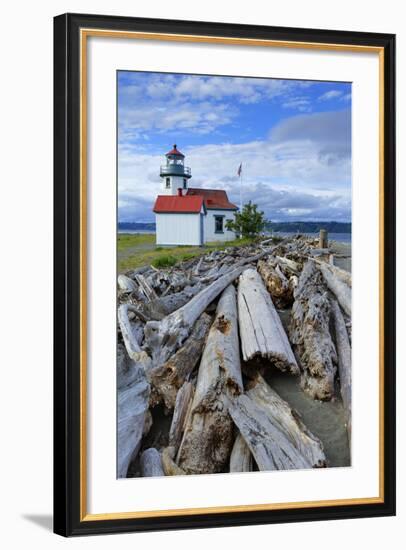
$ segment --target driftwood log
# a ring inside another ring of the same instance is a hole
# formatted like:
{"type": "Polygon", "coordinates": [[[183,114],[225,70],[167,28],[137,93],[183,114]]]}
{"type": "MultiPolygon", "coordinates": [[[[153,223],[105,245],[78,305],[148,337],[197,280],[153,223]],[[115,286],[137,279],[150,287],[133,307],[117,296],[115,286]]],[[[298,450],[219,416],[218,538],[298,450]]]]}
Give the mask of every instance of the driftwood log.
{"type": "Polygon", "coordinates": [[[331,306],[327,291],[321,274],[312,261],[308,261],[303,268],[298,285],[294,293],[295,301],[292,308],[290,325],[289,329],[290,339],[295,348],[300,359],[303,370],[301,383],[303,390],[315,399],[328,400],[334,395],[334,381],[337,359],[336,350],[330,334],[330,318],[331,306]]]}
{"type": "Polygon", "coordinates": [[[139,305],[139,309],[148,321],[153,320],[161,320],[166,316],[180,308],[186,304],[205,287],[202,283],[199,282],[194,285],[185,287],[184,289],[174,293],[163,295],[148,302],[139,305]]]}
{"type": "Polygon", "coordinates": [[[130,278],[123,274],[119,274],[118,277],[118,288],[124,292],[132,293],[130,292],[137,292],[138,288],[134,281],[130,278]]]}
{"type": "Polygon", "coordinates": [[[231,284],[223,293],[219,301],[215,319],[210,330],[200,365],[195,393],[183,437],[177,457],[177,464],[189,474],[210,473],[222,472],[227,469],[233,442],[233,424],[227,410],[226,398],[243,392],[243,386],[240,365],[237,318],[236,295],[235,288],[231,284]]]}
{"type": "Polygon", "coordinates": [[[289,371],[293,374],[299,374],[299,368],[278,314],[259,274],[253,269],[246,269],[240,277],[238,288],[238,308],[241,343],[244,362],[259,356],[268,358],[272,364],[282,371],[289,371]]]}
{"type": "Polygon", "coordinates": [[[351,410],[352,412],[351,395],[352,391],[351,386],[351,349],[346,326],[341,310],[336,301],[332,301],[332,310],[334,322],[336,346],[337,347],[338,365],[340,381],[340,390],[345,412],[346,425],[350,445],[351,447],[351,410]]]}
{"type": "Polygon", "coordinates": [[[141,477],[156,477],[165,475],[163,470],[161,456],[157,449],[153,448],[145,449],[141,454],[140,461],[141,477]]]}
{"type": "Polygon", "coordinates": [[[178,466],[175,461],[176,451],[174,447],[167,447],[162,450],[162,456],[161,454],[162,461],[162,465],[164,472],[165,476],[186,475],[185,471],[178,466]]]}
{"type": "Polygon", "coordinates": [[[236,263],[235,267],[209,285],[192,298],[189,302],[160,321],[151,321],[147,323],[144,330],[146,343],[151,352],[155,366],[161,365],[179,348],[189,335],[194,324],[210,303],[231,283],[241,274],[245,264],[256,261],[272,251],[271,249],[268,251],[264,251],[251,257],[245,258],[236,263]]]}
{"type": "Polygon", "coordinates": [[[311,464],[297,449],[286,436],[272,420],[269,416],[268,411],[257,405],[251,397],[247,394],[242,394],[234,398],[229,400],[228,405],[229,411],[233,420],[237,426],[251,451],[259,469],[263,471],[276,470],[299,469],[311,468],[311,464]]]}
{"type": "Polygon", "coordinates": [[[173,448],[177,452],[179,446],[184,432],[185,424],[189,409],[191,408],[194,392],[194,388],[192,382],[185,382],[179,390],[177,394],[172,421],[169,433],[169,446],[173,448]]]}
{"type": "Polygon", "coordinates": [[[351,288],[352,286],[352,277],[351,272],[347,271],[332,264],[326,264],[326,263],[316,259],[313,260],[318,266],[322,264],[327,267],[328,270],[337,278],[351,288]]]}
{"type": "Polygon", "coordinates": [[[144,275],[139,273],[138,273],[133,276],[135,280],[138,284],[138,286],[140,290],[145,296],[146,299],[150,301],[157,298],[157,295],[155,291],[148,282],[144,275]]]}
{"type": "Polygon", "coordinates": [[[323,275],[325,281],[328,287],[337,299],[340,305],[347,315],[351,316],[351,288],[337,276],[335,272],[332,271],[331,266],[320,261],[317,265],[319,269],[323,275]]]}
{"type": "Polygon", "coordinates": [[[130,358],[138,363],[142,363],[147,370],[151,365],[151,360],[145,351],[142,351],[139,344],[140,336],[139,325],[132,323],[129,319],[129,312],[134,311],[138,314],[138,309],[130,304],[121,304],[118,309],[118,321],[125,347],[130,358]]]}
{"type": "Polygon", "coordinates": [[[287,275],[288,273],[292,275],[299,275],[302,268],[302,266],[297,262],[288,258],[280,256],[276,256],[276,259],[278,263],[282,269],[285,273],[287,275]]]}
{"type": "Polygon", "coordinates": [[[288,439],[313,467],[322,467],[326,465],[326,459],[321,441],[314,435],[310,432],[303,422],[298,412],[290,407],[288,403],[281,398],[265,381],[259,374],[253,386],[248,392],[249,397],[268,414],[274,424],[285,434],[288,439]]]}
{"type": "Polygon", "coordinates": [[[126,477],[128,468],[131,461],[138,453],[145,430],[150,420],[149,409],[149,397],[150,387],[147,381],[144,368],[142,364],[138,364],[130,358],[122,350],[118,352],[117,371],[118,395],[117,402],[117,436],[118,440],[117,445],[118,450],[117,473],[119,478],[126,477]]]}
{"type": "Polygon", "coordinates": [[[277,308],[284,309],[291,306],[293,302],[293,289],[291,284],[278,265],[274,266],[268,261],[262,260],[258,262],[257,268],[264,282],[269,293],[271,294],[272,300],[277,308]]]}
{"type": "Polygon", "coordinates": [[[152,404],[155,404],[162,399],[169,410],[174,407],[178,390],[193,371],[200,359],[205,341],[211,324],[211,317],[204,312],[196,322],[190,335],[183,345],[164,365],[152,368],[148,373],[148,377],[152,387],[152,404]]]}
{"type": "Polygon", "coordinates": [[[253,460],[251,452],[249,448],[241,434],[239,433],[236,438],[232,450],[230,458],[230,472],[248,472],[253,470],[253,460]]]}

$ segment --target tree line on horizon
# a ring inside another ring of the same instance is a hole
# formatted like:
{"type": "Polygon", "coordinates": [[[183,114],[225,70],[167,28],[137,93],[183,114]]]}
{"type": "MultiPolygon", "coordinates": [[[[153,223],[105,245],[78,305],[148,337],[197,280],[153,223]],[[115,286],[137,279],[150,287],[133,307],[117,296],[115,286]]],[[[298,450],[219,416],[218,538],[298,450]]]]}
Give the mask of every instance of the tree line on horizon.
{"type": "MultiPolygon", "coordinates": [[[[324,229],[331,233],[351,233],[352,230],[352,226],[351,222],[322,221],[309,221],[273,222],[267,219],[264,224],[264,229],[268,231],[281,232],[287,232],[316,233],[320,231],[320,229],[324,229]]],[[[123,230],[128,229],[137,230],[135,229],[155,231],[156,227],[155,222],[118,222],[118,228],[123,230]]]]}

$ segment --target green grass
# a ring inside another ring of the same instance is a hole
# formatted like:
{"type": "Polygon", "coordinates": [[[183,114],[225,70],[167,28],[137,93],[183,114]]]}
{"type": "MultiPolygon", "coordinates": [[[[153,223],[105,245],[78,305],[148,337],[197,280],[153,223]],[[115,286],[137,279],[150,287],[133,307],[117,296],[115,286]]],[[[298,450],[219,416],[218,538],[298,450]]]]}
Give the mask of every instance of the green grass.
{"type": "Polygon", "coordinates": [[[253,242],[249,239],[239,239],[225,243],[219,242],[214,242],[206,243],[205,247],[189,246],[181,246],[169,247],[155,246],[155,234],[119,234],[117,246],[118,252],[118,272],[122,273],[128,270],[147,265],[154,265],[154,267],[161,268],[171,267],[179,262],[186,261],[214,250],[220,250],[229,247],[247,245],[253,242]]]}
{"type": "Polygon", "coordinates": [[[119,233],[117,240],[117,251],[120,252],[126,251],[129,248],[140,245],[155,245],[155,234],[131,234],[119,233]]]}

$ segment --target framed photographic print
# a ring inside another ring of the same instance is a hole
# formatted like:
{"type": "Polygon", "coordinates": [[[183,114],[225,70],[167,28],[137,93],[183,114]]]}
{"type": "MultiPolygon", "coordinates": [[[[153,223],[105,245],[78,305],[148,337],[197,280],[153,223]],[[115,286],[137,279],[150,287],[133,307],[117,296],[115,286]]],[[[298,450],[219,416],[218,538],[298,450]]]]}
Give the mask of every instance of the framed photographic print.
{"type": "Polygon", "coordinates": [[[54,164],[55,199],[54,464],[54,532],[65,536],[151,530],[223,526],[394,515],[395,509],[395,39],[394,35],[70,14],[54,18],[55,135],[54,164]]]}

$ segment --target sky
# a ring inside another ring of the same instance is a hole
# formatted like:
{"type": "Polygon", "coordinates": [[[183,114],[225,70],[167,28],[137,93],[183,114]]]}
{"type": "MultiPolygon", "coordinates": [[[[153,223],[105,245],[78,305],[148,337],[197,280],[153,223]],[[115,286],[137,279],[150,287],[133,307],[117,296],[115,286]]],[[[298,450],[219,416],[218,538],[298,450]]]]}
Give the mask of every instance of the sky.
{"type": "Polygon", "coordinates": [[[199,187],[225,189],[231,201],[239,204],[240,183],[237,171],[242,162],[242,190],[243,204],[251,200],[273,221],[351,221],[351,83],[194,75],[119,71],[117,75],[118,102],[118,218],[120,222],[154,222],[153,204],[163,185],[159,173],[160,165],[165,163],[165,155],[175,143],[185,157],[185,165],[191,167],[192,177],[189,181],[190,187],[199,187]]]}

